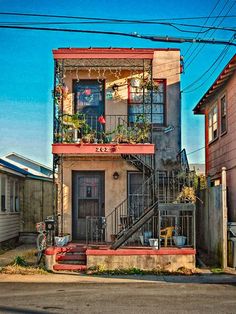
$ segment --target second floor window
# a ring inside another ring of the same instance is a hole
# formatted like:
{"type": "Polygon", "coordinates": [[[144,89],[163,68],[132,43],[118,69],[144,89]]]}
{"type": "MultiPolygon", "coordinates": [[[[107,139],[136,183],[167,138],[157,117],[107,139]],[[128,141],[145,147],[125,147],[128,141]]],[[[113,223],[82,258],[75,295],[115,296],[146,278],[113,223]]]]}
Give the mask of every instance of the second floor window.
{"type": "Polygon", "coordinates": [[[218,112],[217,105],[216,103],[210,111],[208,115],[208,135],[209,143],[216,139],[218,136],[218,112]]]}
{"type": "Polygon", "coordinates": [[[129,94],[128,100],[129,106],[128,110],[129,116],[129,120],[134,123],[135,117],[139,114],[144,114],[149,122],[155,125],[165,125],[165,117],[166,91],[166,87],[165,80],[155,80],[154,87],[152,91],[147,88],[138,88],[129,86],[129,94]]]}
{"type": "Polygon", "coordinates": [[[74,81],[74,92],[75,112],[80,112],[85,114],[89,116],[98,116],[102,114],[103,114],[104,108],[104,81],[99,82],[96,80],[91,80],[86,80],[74,81]]]}
{"type": "Polygon", "coordinates": [[[222,133],[226,132],[227,128],[226,121],[227,112],[226,111],[226,99],[225,95],[221,98],[220,102],[221,106],[221,133],[222,133]]]}

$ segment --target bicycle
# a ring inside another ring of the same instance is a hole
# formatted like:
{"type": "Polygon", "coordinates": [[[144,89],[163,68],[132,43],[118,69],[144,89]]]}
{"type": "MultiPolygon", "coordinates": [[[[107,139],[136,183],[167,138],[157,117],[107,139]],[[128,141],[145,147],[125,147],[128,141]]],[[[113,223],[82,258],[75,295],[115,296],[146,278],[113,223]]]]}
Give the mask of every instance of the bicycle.
{"type": "Polygon", "coordinates": [[[36,240],[37,252],[37,264],[40,264],[43,254],[44,250],[46,249],[47,243],[46,224],[44,222],[40,222],[36,224],[36,229],[39,234],[38,235],[36,240]]]}
{"type": "Polygon", "coordinates": [[[40,222],[36,224],[36,229],[39,234],[38,235],[36,240],[37,252],[37,264],[39,265],[43,256],[44,252],[47,247],[48,243],[49,245],[53,245],[54,234],[55,224],[55,220],[54,216],[47,216],[44,222],[40,222]]]}

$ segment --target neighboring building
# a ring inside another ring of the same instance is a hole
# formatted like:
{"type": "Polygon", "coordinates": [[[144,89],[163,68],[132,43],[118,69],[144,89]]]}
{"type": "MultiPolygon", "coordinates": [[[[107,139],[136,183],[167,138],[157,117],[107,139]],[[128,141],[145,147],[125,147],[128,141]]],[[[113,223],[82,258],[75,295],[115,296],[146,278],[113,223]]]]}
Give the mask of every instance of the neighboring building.
{"type": "Polygon", "coordinates": [[[30,173],[32,175],[44,177],[48,178],[52,178],[53,174],[53,173],[52,169],[42,164],[32,160],[14,152],[8,154],[1,158],[19,167],[20,168],[24,169],[30,173]]]}
{"type": "Polygon", "coordinates": [[[20,227],[20,211],[22,203],[20,201],[21,198],[20,195],[22,192],[22,186],[24,182],[27,172],[17,167],[12,165],[1,159],[0,160],[0,193],[1,197],[0,208],[0,244],[7,241],[16,239],[19,237],[20,227]]]}
{"type": "Polygon", "coordinates": [[[194,171],[197,175],[201,175],[205,176],[205,164],[200,164],[196,163],[198,164],[189,164],[190,171],[194,171]]]}
{"type": "MultiPolygon", "coordinates": [[[[152,209],[154,214],[156,200],[165,203],[174,201],[178,194],[176,188],[181,186],[173,173],[169,176],[168,171],[180,170],[179,155],[181,151],[181,120],[180,75],[181,64],[180,51],[176,49],[90,48],[62,48],[53,51],[55,63],[54,112],[54,142],[52,146],[54,157],[54,169],[58,169],[58,211],[61,215],[59,229],[60,233],[70,233],[74,241],[88,240],[88,231],[96,217],[99,222],[96,228],[102,228],[103,221],[98,219],[106,216],[106,233],[101,236],[107,242],[116,242],[117,234],[139,218],[144,220],[139,225],[139,231],[146,221],[145,213],[152,209]]],[[[113,246],[118,247],[134,234],[135,227],[132,232],[113,246]]],[[[166,226],[172,226],[177,220],[177,215],[176,220],[166,217],[166,226]]],[[[155,232],[149,232],[150,237],[157,236],[155,232]]],[[[137,244],[138,237],[132,237],[137,244]]],[[[139,236],[147,235],[148,230],[139,236]]],[[[100,237],[100,230],[95,236],[100,237]]]]}
{"type": "Polygon", "coordinates": [[[0,244],[5,242],[16,241],[20,238],[21,241],[34,241],[36,231],[35,226],[36,222],[42,221],[48,215],[52,215],[53,211],[53,185],[51,176],[52,172],[50,169],[44,166],[15,153],[13,153],[4,157],[0,158],[0,189],[1,193],[0,214],[0,244]],[[17,161],[10,160],[15,157],[18,157],[17,161]],[[45,175],[46,170],[51,175],[49,176],[45,175]],[[28,167],[24,164],[27,162],[28,167]]]}
{"type": "Polygon", "coordinates": [[[222,167],[226,167],[227,171],[228,204],[229,221],[236,221],[236,135],[236,81],[236,55],[234,55],[211,86],[198,103],[193,110],[195,114],[205,114],[205,145],[206,175],[212,187],[221,183],[221,173],[222,167]]]}

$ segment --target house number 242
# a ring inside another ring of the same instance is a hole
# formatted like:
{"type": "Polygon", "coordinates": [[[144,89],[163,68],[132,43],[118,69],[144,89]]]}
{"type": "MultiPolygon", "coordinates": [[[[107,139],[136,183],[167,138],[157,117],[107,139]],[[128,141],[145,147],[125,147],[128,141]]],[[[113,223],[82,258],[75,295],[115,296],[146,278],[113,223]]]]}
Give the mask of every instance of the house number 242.
{"type": "Polygon", "coordinates": [[[96,147],[96,152],[109,152],[109,151],[108,147],[96,147]]]}

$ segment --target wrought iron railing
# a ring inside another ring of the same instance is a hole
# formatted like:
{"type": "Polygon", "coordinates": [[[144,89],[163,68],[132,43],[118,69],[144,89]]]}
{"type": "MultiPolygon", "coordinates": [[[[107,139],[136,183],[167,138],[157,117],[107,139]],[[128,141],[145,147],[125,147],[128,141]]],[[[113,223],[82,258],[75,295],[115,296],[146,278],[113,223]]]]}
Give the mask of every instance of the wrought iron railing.
{"type": "Polygon", "coordinates": [[[80,114],[71,115],[67,114],[63,114],[57,122],[57,127],[54,136],[55,142],[68,143],[76,143],[80,142],[89,143],[108,143],[112,142],[119,143],[129,143],[133,144],[138,143],[152,143],[152,125],[150,122],[150,118],[148,114],[113,115],[107,115],[103,116],[80,114]]]}
{"type": "MultiPolygon", "coordinates": [[[[195,201],[189,196],[194,197],[193,180],[191,173],[165,172],[157,171],[150,177],[131,195],[121,203],[111,212],[106,217],[106,240],[112,242],[129,228],[150,208],[157,202],[159,207],[165,205],[167,209],[169,204],[173,204],[171,208],[175,208],[175,203],[179,204],[183,204],[189,201],[195,201]],[[186,187],[188,187],[187,193],[192,193],[192,196],[186,195],[186,187]],[[184,189],[185,193],[183,193],[184,189]]],[[[145,228],[150,225],[155,225],[154,221],[151,220],[142,227],[145,228]]],[[[159,229],[152,230],[152,237],[157,236],[157,230],[161,230],[159,229]]],[[[177,233],[176,227],[175,229],[177,233]]]]}
{"type": "Polygon", "coordinates": [[[165,204],[158,209],[158,214],[153,217],[147,222],[136,232],[126,241],[125,246],[141,246],[139,247],[147,246],[152,247],[156,249],[160,249],[162,247],[188,247],[195,248],[195,240],[196,236],[195,229],[195,204],[180,203],[178,204],[174,204],[170,207],[165,204]]]}
{"type": "Polygon", "coordinates": [[[106,222],[106,218],[101,216],[87,216],[86,219],[86,244],[101,243],[105,243],[105,236],[106,222]]]}

